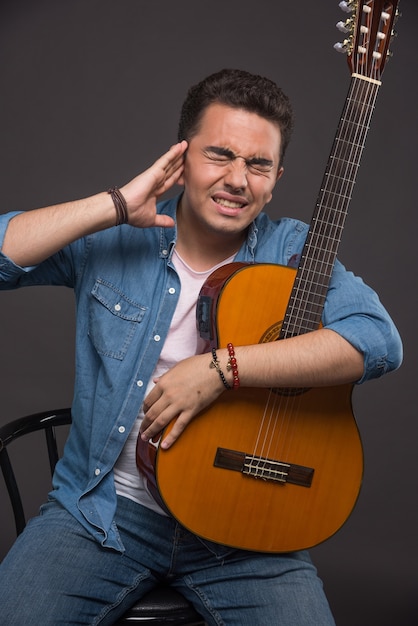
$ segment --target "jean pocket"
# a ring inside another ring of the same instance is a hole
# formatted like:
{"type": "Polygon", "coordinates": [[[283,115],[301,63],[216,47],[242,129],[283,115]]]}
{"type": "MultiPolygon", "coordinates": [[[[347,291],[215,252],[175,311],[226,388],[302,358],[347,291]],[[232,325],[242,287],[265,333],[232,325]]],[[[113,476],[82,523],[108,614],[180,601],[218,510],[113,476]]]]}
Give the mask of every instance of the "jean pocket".
{"type": "Polygon", "coordinates": [[[99,354],[120,360],[123,360],[138,326],[142,321],[147,311],[146,307],[134,301],[109,282],[98,278],[91,292],[91,300],[89,310],[89,325],[88,334],[95,348],[99,354]]]}

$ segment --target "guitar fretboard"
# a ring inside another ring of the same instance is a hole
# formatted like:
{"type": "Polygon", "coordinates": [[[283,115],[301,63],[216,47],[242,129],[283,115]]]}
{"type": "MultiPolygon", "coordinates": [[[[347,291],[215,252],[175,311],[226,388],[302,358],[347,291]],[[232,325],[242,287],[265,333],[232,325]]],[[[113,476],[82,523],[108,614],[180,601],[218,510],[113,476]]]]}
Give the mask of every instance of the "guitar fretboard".
{"type": "Polygon", "coordinates": [[[327,290],[341,239],[350,201],[373,112],[380,82],[352,75],[348,94],[328,161],[294,284],[280,334],[281,338],[302,334],[317,329],[320,323],[327,290]]]}

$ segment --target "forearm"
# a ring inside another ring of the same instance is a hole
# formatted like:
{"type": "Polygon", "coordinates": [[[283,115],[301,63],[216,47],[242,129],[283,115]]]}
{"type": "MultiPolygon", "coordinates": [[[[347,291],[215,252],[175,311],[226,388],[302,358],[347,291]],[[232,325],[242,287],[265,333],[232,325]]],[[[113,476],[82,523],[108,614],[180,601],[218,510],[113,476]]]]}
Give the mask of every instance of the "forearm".
{"type": "MultiPolygon", "coordinates": [[[[250,387],[306,387],[327,386],[353,382],[361,378],[363,371],[363,355],[348,342],[332,330],[322,329],[317,331],[280,341],[250,346],[235,347],[240,381],[241,386],[250,387]]],[[[227,370],[228,354],[227,349],[218,349],[217,355],[228,382],[232,383],[232,373],[227,370]]]]}
{"type": "MultiPolygon", "coordinates": [[[[234,346],[241,387],[304,387],[327,386],[353,382],[361,378],[363,371],[363,356],[344,339],[334,331],[323,329],[304,335],[270,343],[247,346],[234,346]]],[[[211,368],[211,355],[203,354],[182,361],[156,381],[155,386],[144,401],[145,416],[141,426],[142,437],[146,440],[153,437],[163,429],[173,418],[177,418],[175,425],[161,445],[166,448],[173,444],[190,421],[195,415],[214,401],[225,391],[225,387],[216,368],[211,368]]],[[[227,382],[232,386],[233,379],[232,372],[227,369],[229,354],[227,348],[220,348],[216,352],[220,367],[227,382]]],[[[234,395],[234,390],[225,392],[234,395]]]]}
{"type": "Polygon", "coordinates": [[[88,234],[113,226],[116,221],[116,212],[111,196],[104,192],[84,199],[21,213],[10,220],[5,236],[1,251],[18,265],[25,267],[38,264],[70,243],[88,234]]]}
{"type": "MultiPolygon", "coordinates": [[[[117,222],[117,214],[114,202],[109,193],[103,192],[91,197],[67,203],[26,212],[17,215],[10,220],[3,242],[2,252],[18,265],[25,267],[38,264],[70,243],[86,235],[114,226],[117,222]]],[[[126,204],[126,219],[130,225],[141,228],[161,226],[166,227],[174,225],[173,218],[156,213],[156,202],[159,197],[177,183],[183,171],[183,155],[187,147],[187,142],[183,141],[173,146],[150,167],[121,188],[121,192],[126,204]]]]}

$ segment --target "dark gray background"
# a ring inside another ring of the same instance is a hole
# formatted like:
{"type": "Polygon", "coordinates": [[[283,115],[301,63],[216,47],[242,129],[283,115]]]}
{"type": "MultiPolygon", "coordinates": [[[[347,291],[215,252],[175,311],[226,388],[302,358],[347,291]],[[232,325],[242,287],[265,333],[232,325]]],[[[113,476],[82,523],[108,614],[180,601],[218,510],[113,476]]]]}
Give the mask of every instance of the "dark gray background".
{"type": "MultiPolygon", "coordinates": [[[[345,57],[333,51],[334,42],[341,39],[334,24],[345,17],[334,0],[288,2],[267,0],[158,1],[122,0],[3,0],[0,10],[0,86],[1,212],[35,207],[85,196],[123,183],[155,159],[175,140],[178,114],[187,87],[210,72],[232,65],[267,75],[279,82],[294,102],[297,124],[286,162],[286,172],[269,207],[271,215],[295,215],[309,221],[350,80],[345,57]]],[[[340,259],[376,289],[398,325],[405,343],[405,363],[399,371],[355,390],[354,406],[365,449],[364,483],[357,506],[341,532],[313,551],[339,626],[407,626],[418,623],[417,576],[417,433],[415,402],[417,331],[415,201],[417,133],[416,116],[416,35],[418,11],[416,0],[402,0],[393,60],[387,65],[341,248],[340,259]]],[[[40,288],[0,294],[1,398],[0,423],[30,412],[71,404],[73,373],[73,294],[62,288],[40,288]]],[[[17,454],[24,461],[31,512],[36,510],[39,495],[32,478],[40,462],[30,463],[29,452],[39,446],[38,439],[17,454]]],[[[1,505],[0,551],[2,556],[13,537],[12,522],[5,505],[1,505]]]]}

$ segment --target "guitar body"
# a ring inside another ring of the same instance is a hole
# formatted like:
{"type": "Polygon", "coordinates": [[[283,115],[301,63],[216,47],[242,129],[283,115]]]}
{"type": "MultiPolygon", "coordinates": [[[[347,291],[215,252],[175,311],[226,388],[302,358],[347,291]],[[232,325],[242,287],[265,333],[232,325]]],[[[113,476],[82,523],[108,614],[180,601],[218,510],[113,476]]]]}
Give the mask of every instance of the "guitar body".
{"type": "MultiPolygon", "coordinates": [[[[151,444],[139,444],[138,456],[149,481],[154,481],[165,507],[187,528],[201,537],[237,548],[270,552],[292,551],[313,546],[325,540],[337,531],[351,513],[359,493],[363,468],[362,446],[351,408],[351,385],[327,388],[273,390],[243,388],[225,393],[211,406],[191,422],[174,445],[168,450],[157,449],[151,444]],[[242,452],[250,456],[250,473],[243,472],[242,452]]],[[[272,264],[246,265],[230,264],[213,273],[200,296],[210,298],[216,311],[217,344],[222,348],[230,341],[237,346],[276,340],[289,299],[296,270],[272,264]],[[231,266],[232,276],[226,275],[231,266]]]]}

